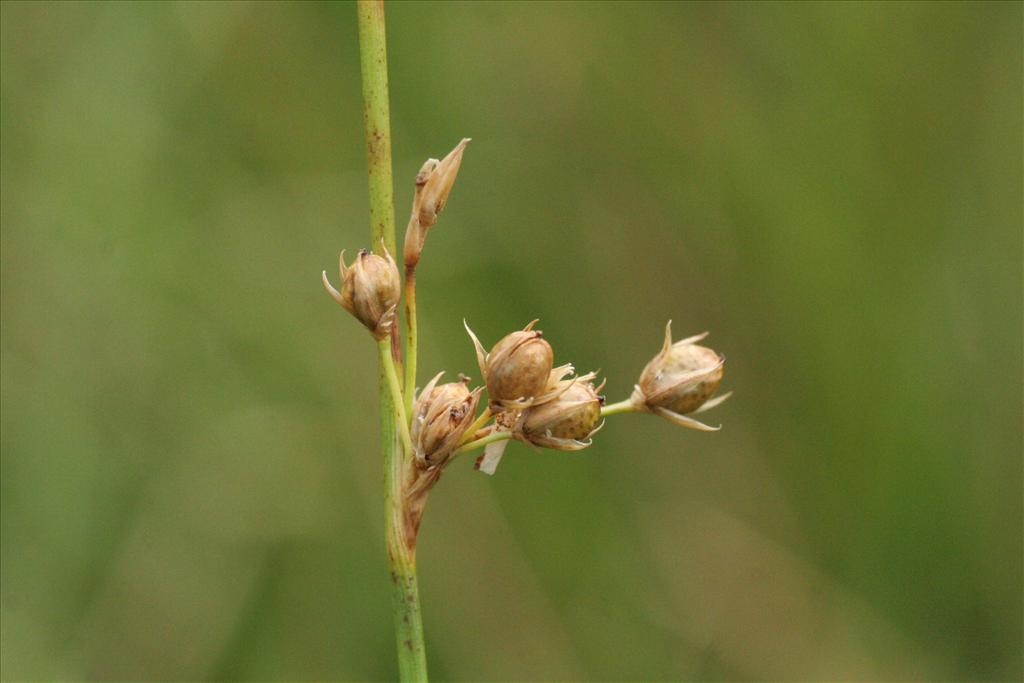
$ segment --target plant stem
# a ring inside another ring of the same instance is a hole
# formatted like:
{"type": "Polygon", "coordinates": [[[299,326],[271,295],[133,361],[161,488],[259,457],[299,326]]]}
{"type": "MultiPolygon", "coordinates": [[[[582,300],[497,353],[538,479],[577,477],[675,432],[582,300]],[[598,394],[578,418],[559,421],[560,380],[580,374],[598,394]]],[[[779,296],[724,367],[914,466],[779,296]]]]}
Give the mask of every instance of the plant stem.
{"type": "Polygon", "coordinates": [[[496,431],[478,439],[465,443],[453,452],[453,456],[485,446],[490,443],[498,441],[505,440],[512,438],[512,433],[509,431],[496,431]]]}
{"type": "MultiPolygon", "coordinates": [[[[399,335],[393,334],[389,353],[385,342],[380,344],[379,382],[381,442],[385,473],[385,538],[393,590],[392,600],[398,653],[399,674],[401,681],[428,681],[415,562],[415,542],[408,539],[403,491],[403,475],[411,449],[402,454],[396,432],[396,417],[404,414],[399,386],[398,399],[393,397],[398,381],[395,363],[399,354],[399,335]]],[[[397,253],[395,235],[384,8],[382,0],[357,0],[357,11],[368,170],[372,245],[383,243],[391,253],[397,253]]]]}
{"type": "MultiPolygon", "coordinates": [[[[410,546],[407,539],[408,528],[405,517],[403,471],[407,469],[399,457],[393,457],[386,462],[386,507],[387,513],[385,533],[390,575],[392,583],[392,606],[394,617],[399,669],[399,680],[405,683],[428,681],[416,568],[415,546],[410,546]]],[[[397,450],[397,444],[392,430],[392,446],[397,450]]]]}
{"type": "Polygon", "coordinates": [[[395,232],[387,70],[384,12],[382,0],[358,0],[357,5],[365,131],[366,135],[372,243],[375,248],[383,238],[385,245],[392,254],[397,253],[395,232]]]}
{"type": "Polygon", "coordinates": [[[407,334],[406,338],[405,393],[406,413],[411,416],[416,386],[418,331],[416,304],[416,294],[415,265],[405,267],[405,307],[407,334]]]}
{"type": "Polygon", "coordinates": [[[602,417],[621,413],[634,412],[636,409],[630,398],[622,401],[602,407],[600,413],[602,417]]]}

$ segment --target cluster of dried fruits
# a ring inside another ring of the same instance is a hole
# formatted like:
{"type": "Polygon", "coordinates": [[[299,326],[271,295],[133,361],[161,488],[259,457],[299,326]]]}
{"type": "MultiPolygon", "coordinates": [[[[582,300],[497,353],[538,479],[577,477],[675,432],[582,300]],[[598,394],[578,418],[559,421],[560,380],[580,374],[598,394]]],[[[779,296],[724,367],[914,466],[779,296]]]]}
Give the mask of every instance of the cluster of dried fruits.
{"type": "MultiPolygon", "coordinates": [[[[646,365],[629,399],[607,406],[594,372],[576,376],[570,363],[555,367],[552,347],[534,327],[536,319],[523,329],[508,334],[487,351],[467,325],[485,385],[472,389],[465,375],[455,382],[440,383],[440,372],[414,397],[415,365],[403,389],[395,382],[395,399],[405,435],[409,467],[404,488],[410,496],[426,493],[455,455],[481,447],[486,449],[476,464],[481,471],[493,473],[509,440],[518,440],[540,448],[577,451],[590,445],[592,436],[601,428],[603,416],[626,412],[650,412],[682,426],[708,431],[715,430],[690,416],[721,404],[730,394],[712,398],[723,377],[724,356],[697,344],[707,333],[672,342],[669,322],[661,351],[646,365]],[[477,414],[484,388],[488,399],[482,411],[477,414]]],[[[401,300],[402,280],[394,260],[382,243],[382,256],[362,250],[350,267],[340,257],[341,291],[332,288],[324,272],[323,283],[334,299],[359,320],[379,342],[398,336],[397,307],[401,300]]],[[[428,231],[444,207],[461,164],[467,138],[442,160],[428,160],[418,173],[412,211],[403,249],[406,283],[406,311],[412,337],[415,330],[415,273],[428,231]]]]}

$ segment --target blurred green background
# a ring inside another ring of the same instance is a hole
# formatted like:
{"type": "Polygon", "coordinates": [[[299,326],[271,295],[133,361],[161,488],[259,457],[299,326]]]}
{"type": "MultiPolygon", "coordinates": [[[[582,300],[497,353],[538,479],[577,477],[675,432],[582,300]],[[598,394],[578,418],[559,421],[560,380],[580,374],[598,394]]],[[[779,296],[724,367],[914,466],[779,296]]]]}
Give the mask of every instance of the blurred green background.
{"type": "MultiPolygon", "coordinates": [[[[391,4],[388,15],[397,213],[403,227],[420,162],[472,137],[450,205],[429,239],[420,272],[421,380],[437,369],[478,374],[463,317],[487,344],[537,316],[560,361],[604,370],[610,400],[626,398],[643,364],[658,350],[666,318],[679,336],[712,329],[711,345],[729,355],[725,385],[737,394],[710,417],[721,433],[689,432],[647,415],[614,417],[591,449],[572,455],[513,446],[493,479],[457,462],[432,495],[418,555],[431,671],[436,680],[1019,680],[1022,674],[1022,4],[855,4],[425,3],[391,4]]],[[[354,6],[347,4],[2,3],[2,668],[4,680],[387,680],[397,675],[382,535],[382,472],[377,447],[374,349],[368,336],[321,290],[319,271],[368,241],[368,213],[354,6]]]]}

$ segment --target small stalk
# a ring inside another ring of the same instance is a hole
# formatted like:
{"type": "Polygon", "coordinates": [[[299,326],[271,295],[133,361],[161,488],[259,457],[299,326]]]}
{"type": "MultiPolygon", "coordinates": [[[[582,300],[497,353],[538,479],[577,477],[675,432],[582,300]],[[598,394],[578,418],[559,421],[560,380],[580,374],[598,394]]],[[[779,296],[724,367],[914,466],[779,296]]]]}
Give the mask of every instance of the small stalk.
{"type": "Polygon", "coordinates": [[[622,413],[635,412],[636,408],[630,398],[622,401],[602,407],[600,413],[602,417],[622,413]]]}
{"type": "Polygon", "coordinates": [[[405,267],[405,313],[407,333],[406,338],[405,377],[405,397],[406,413],[411,416],[416,388],[418,329],[416,303],[416,294],[415,265],[405,267]]]}
{"type": "Polygon", "coordinates": [[[491,418],[492,413],[488,405],[481,414],[466,430],[460,445],[467,443],[472,440],[476,432],[491,418]]]}
{"type": "Polygon", "coordinates": [[[480,448],[494,442],[505,440],[512,438],[512,433],[509,431],[497,431],[480,438],[468,442],[459,447],[453,452],[453,456],[480,448]]]}
{"type": "MultiPolygon", "coordinates": [[[[396,366],[400,350],[399,334],[392,334],[390,347],[386,341],[379,344],[379,384],[381,443],[385,475],[385,537],[393,594],[392,602],[397,644],[400,681],[428,681],[415,561],[415,538],[409,539],[409,529],[405,523],[404,472],[412,453],[396,366]],[[404,456],[399,444],[399,434],[405,446],[404,456]]],[[[383,243],[391,253],[397,253],[395,231],[384,8],[382,0],[357,0],[358,27],[368,171],[372,245],[383,243]]]]}
{"type": "Polygon", "coordinates": [[[378,342],[379,359],[385,374],[398,427],[398,433],[404,447],[405,459],[411,458],[414,451],[411,441],[409,422],[403,403],[402,391],[392,353],[393,343],[387,338],[378,342]]]}

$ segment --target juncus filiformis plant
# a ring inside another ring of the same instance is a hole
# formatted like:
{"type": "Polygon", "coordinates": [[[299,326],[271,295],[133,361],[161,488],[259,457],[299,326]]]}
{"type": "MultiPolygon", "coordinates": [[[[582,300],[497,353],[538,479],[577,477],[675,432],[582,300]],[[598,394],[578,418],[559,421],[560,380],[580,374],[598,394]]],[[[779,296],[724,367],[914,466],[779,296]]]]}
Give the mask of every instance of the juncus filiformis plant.
{"type": "MultiPolygon", "coordinates": [[[[406,573],[412,562],[426,499],[445,468],[457,460],[460,454],[483,448],[485,453],[477,460],[477,469],[493,475],[508,443],[515,439],[535,449],[578,451],[589,447],[607,416],[627,412],[647,412],[661,416],[676,424],[705,431],[716,431],[690,416],[722,403],[729,395],[714,397],[724,375],[724,356],[699,344],[707,333],[672,343],[670,324],[666,326],[663,347],[643,370],[630,398],[607,406],[594,372],[575,377],[572,364],[554,365],[555,351],[533,322],[504,336],[488,351],[464,321],[473,344],[482,384],[471,388],[469,378],[461,375],[459,381],[441,384],[439,372],[418,393],[416,385],[417,343],[415,277],[428,232],[446,205],[461,164],[468,139],[464,139],[443,160],[428,159],[415,178],[413,204],[404,244],[406,335],[404,384],[398,380],[396,365],[401,336],[396,313],[403,289],[396,263],[382,244],[382,256],[362,251],[350,267],[340,260],[341,292],[331,286],[324,272],[323,283],[333,298],[369,329],[378,342],[382,363],[393,398],[394,420],[402,454],[388,481],[395,481],[389,497],[389,555],[404,558],[406,573]]],[[[408,611],[398,624],[399,632],[418,616],[418,603],[412,618],[408,611]]],[[[405,605],[409,594],[405,585],[397,595],[398,604],[405,605]]]]}
{"type": "MultiPolygon", "coordinates": [[[[455,382],[440,384],[438,373],[417,396],[414,377],[402,390],[409,409],[410,461],[416,465],[408,476],[408,488],[420,496],[436,482],[441,470],[459,454],[481,446],[487,449],[476,465],[484,472],[493,473],[510,438],[536,447],[564,451],[584,450],[603,424],[602,417],[623,412],[650,412],[685,427],[708,431],[717,430],[689,416],[721,404],[730,394],[712,398],[724,375],[724,357],[713,350],[697,344],[707,333],[672,343],[670,322],[666,327],[663,347],[643,370],[630,398],[607,407],[593,372],[574,378],[572,365],[554,366],[554,351],[534,322],[504,336],[488,351],[466,323],[484,385],[472,389],[466,376],[455,382]],[[483,413],[476,414],[485,388],[487,396],[483,413]],[[430,472],[429,478],[417,473],[416,469],[430,472]]],[[[396,332],[394,321],[401,290],[398,269],[385,249],[383,257],[363,251],[350,267],[341,262],[342,288],[339,294],[324,277],[324,285],[335,299],[365,325],[378,340],[396,332]]],[[[419,262],[427,234],[446,205],[463,158],[468,137],[441,160],[431,159],[424,163],[414,181],[413,205],[403,253],[408,278],[419,262]]]]}

